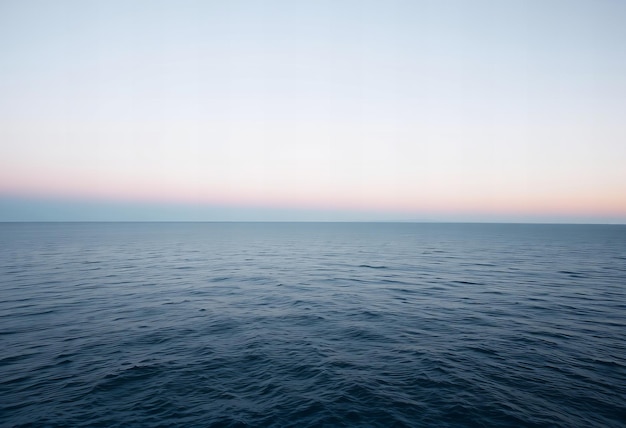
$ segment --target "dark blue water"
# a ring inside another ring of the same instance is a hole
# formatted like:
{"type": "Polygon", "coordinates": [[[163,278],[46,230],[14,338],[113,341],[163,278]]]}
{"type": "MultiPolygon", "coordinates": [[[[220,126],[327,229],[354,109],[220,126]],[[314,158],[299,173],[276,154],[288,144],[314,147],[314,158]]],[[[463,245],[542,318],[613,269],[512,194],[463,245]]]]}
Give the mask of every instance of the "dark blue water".
{"type": "Polygon", "coordinates": [[[0,425],[5,426],[495,426],[626,427],[626,226],[407,224],[135,223],[16,224],[0,223],[0,425]]]}

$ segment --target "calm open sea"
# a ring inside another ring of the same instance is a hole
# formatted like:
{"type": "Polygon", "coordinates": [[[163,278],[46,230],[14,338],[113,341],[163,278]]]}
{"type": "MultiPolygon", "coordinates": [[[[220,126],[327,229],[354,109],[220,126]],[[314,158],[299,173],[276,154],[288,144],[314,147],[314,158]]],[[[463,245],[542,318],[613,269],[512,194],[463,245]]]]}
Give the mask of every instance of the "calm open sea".
{"type": "Polygon", "coordinates": [[[0,223],[0,426],[428,426],[497,426],[626,427],[626,226],[335,223],[0,223]]]}

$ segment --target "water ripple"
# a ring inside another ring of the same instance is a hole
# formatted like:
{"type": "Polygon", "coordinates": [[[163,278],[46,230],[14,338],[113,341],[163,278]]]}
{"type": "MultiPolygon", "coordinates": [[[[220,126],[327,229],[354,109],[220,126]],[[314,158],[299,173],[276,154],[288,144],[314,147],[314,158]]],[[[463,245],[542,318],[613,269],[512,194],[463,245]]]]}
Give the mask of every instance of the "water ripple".
{"type": "Polygon", "coordinates": [[[626,386],[626,266],[626,226],[361,224],[76,224],[0,224],[0,398],[0,425],[5,426],[364,426],[556,426],[624,427],[626,386]]]}

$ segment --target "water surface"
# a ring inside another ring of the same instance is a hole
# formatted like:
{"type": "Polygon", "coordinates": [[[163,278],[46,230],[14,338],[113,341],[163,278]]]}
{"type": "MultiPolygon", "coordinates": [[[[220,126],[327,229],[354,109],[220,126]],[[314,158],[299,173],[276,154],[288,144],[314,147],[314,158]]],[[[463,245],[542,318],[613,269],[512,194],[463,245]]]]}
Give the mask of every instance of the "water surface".
{"type": "Polygon", "coordinates": [[[623,427],[626,416],[626,226],[538,225],[303,223],[0,223],[0,425],[5,426],[398,426],[580,426],[623,427]]]}

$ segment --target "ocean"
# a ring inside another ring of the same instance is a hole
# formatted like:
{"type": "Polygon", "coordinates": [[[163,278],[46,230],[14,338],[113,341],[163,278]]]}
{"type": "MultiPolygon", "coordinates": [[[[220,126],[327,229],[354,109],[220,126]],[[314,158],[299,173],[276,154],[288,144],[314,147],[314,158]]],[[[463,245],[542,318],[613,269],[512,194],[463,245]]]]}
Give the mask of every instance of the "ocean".
{"type": "Polygon", "coordinates": [[[307,427],[328,426],[399,427],[626,427],[626,225],[445,224],[411,223],[0,223],[0,426],[213,427],[307,427]]]}

